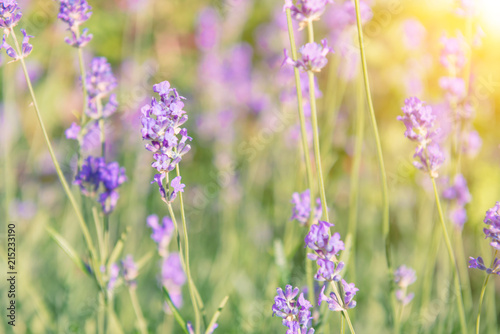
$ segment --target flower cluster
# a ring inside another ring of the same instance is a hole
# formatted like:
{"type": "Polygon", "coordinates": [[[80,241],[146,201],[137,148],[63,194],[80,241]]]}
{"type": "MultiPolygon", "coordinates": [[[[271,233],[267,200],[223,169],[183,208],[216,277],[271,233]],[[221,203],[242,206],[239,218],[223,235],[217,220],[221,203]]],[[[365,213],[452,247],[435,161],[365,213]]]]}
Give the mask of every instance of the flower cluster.
{"type": "Polygon", "coordinates": [[[117,203],[119,196],[117,189],[119,186],[127,180],[124,168],[119,166],[118,162],[113,162],[106,164],[104,158],[89,156],[84,161],[81,168],[75,177],[74,184],[78,185],[84,195],[93,197],[101,187],[102,191],[98,196],[98,200],[102,207],[104,213],[107,214],[111,213],[114,209],[117,203]]]}
{"type": "Polygon", "coordinates": [[[273,315],[277,315],[283,319],[282,322],[284,326],[288,327],[287,334],[314,334],[314,328],[309,328],[311,323],[312,318],[310,308],[312,308],[312,304],[305,298],[302,292],[296,300],[296,298],[300,291],[297,287],[293,289],[291,285],[287,285],[284,292],[281,288],[277,288],[277,295],[274,299],[274,303],[272,307],[273,315]]]}
{"type": "Polygon", "coordinates": [[[300,30],[307,26],[308,23],[314,21],[319,20],[320,16],[324,13],[327,3],[333,3],[333,0],[297,0],[296,4],[294,5],[292,0],[285,0],[284,10],[290,9],[291,15],[295,20],[299,22],[300,30]]]}
{"type": "Polygon", "coordinates": [[[23,38],[21,48],[21,54],[19,55],[6,41],[6,35],[3,35],[2,42],[0,46],[0,50],[5,49],[7,55],[15,61],[16,61],[22,58],[26,58],[31,52],[33,48],[33,46],[29,43],[29,39],[35,37],[27,34],[25,30],[26,29],[21,29],[22,35],[23,33],[23,38]]]}
{"type": "Polygon", "coordinates": [[[467,61],[466,54],[466,42],[464,38],[461,34],[458,34],[456,38],[444,36],[440,39],[443,46],[441,53],[440,60],[441,64],[451,73],[456,73],[464,67],[467,61]]]}
{"type": "Polygon", "coordinates": [[[452,185],[443,191],[443,197],[448,200],[452,201],[452,207],[450,211],[450,220],[461,230],[463,226],[467,220],[467,214],[465,209],[465,205],[471,201],[471,197],[470,193],[468,189],[467,182],[462,174],[457,174],[452,185]]]}
{"type": "Polygon", "coordinates": [[[65,42],[70,45],[79,48],[84,47],[93,38],[92,34],[88,34],[88,28],[83,29],[82,33],[80,35],[79,26],[89,19],[92,14],[91,7],[86,0],[60,0],[60,9],[58,17],[60,19],[68,25],[68,29],[71,33],[71,38],[66,38],[65,42]]]}
{"type": "Polygon", "coordinates": [[[394,281],[398,288],[395,293],[397,301],[403,305],[407,305],[414,297],[414,293],[407,293],[407,289],[409,285],[413,284],[417,279],[415,270],[412,269],[403,265],[395,269],[394,276],[394,281]]]}
{"type": "Polygon", "coordinates": [[[172,238],[174,231],[174,225],[171,219],[167,216],[163,217],[161,224],[157,215],[151,215],[147,217],[147,224],[152,230],[151,238],[158,246],[158,252],[161,257],[165,257],[168,256],[168,247],[172,238]]]}
{"type": "MultiPolygon", "coordinates": [[[[310,190],[308,189],[301,193],[296,192],[292,195],[292,199],[291,203],[293,204],[291,220],[296,220],[302,225],[306,225],[310,217],[311,213],[310,190]]],[[[313,223],[321,218],[322,213],[322,209],[320,200],[318,197],[316,201],[316,206],[313,215],[313,223]]]]}
{"type": "Polygon", "coordinates": [[[426,105],[416,97],[412,97],[405,100],[405,106],[402,108],[404,115],[396,118],[403,122],[406,128],[405,135],[407,138],[418,143],[414,156],[417,160],[414,163],[415,167],[428,173],[431,177],[436,178],[438,175],[438,169],[444,161],[444,155],[435,139],[435,137],[438,131],[435,127],[436,116],[433,112],[431,107],[426,105]]]}
{"type": "Polygon", "coordinates": [[[324,285],[321,291],[320,296],[320,301],[318,302],[326,301],[330,310],[338,312],[338,311],[342,311],[356,307],[356,303],[353,299],[359,289],[355,287],[355,283],[348,283],[342,279],[341,281],[343,293],[343,298],[340,298],[336,293],[332,292],[327,297],[324,293],[325,289],[326,289],[326,285],[324,285]]]}
{"type": "MultiPolygon", "coordinates": [[[[495,255],[500,249],[500,202],[497,202],[493,208],[489,209],[486,213],[484,223],[489,226],[483,229],[486,239],[490,239],[490,245],[495,251],[495,255]]],[[[481,256],[477,258],[470,257],[469,268],[474,268],[485,271],[489,274],[496,274],[500,275],[500,259],[494,258],[490,267],[485,267],[484,261],[481,256]]]]}
{"type": "Polygon", "coordinates": [[[125,259],[121,261],[123,279],[124,279],[125,283],[131,287],[136,287],[137,284],[136,279],[139,273],[138,268],[136,264],[133,259],[133,256],[129,254],[125,258],[125,259]]]}
{"type": "Polygon", "coordinates": [[[171,185],[173,190],[168,197],[164,186],[163,181],[167,176],[168,172],[172,171],[181,160],[183,155],[187,153],[192,147],[186,142],[193,139],[187,135],[187,130],[180,127],[187,121],[188,117],[183,109],[184,105],[182,101],[184,98],[178,94],[176,89],[170,87],[169,81],[165,81],[153,86],[153,91],[159,94],[161,98],[159,101],[153,97],[150,104],[143,106],[141,110],[142,114],[141,121],[143,127],[141,131],[143,139],[149,141],[144,147],[149,151],[154,153],[153,157],[156,161],[151,164],[160,173],[155,175],[153,183],[157,183],[162,197],[165,201],[173,201],[179,192],[183,192],[184,185],[181,182],[180,176],[173,179],[171,185]]]}
{"type": "Polygon", "coordinates": [[[105,57],[98,57],[91,60],[91,70],[86,76],[86,89],[89,98],[86,113],[93,121],[88,122],[82,126],[74,122],[71,125],[66,131],[65,134],[68,139],[78,140],[80,147],[89,149],[96,145],[91,145],[99,142],[100,131],[98,121],[108,117],[116,111],[118,104],[115,94],[108,95],[117,87],[117,81],[112,72],[111,67],[105,57]],[[109,95],[109,100],[102,108],[102,99],[109,95]]]}
{"type": "MultiPolygon", "coordinates": [[[[161,277],[162,284],[167,290],[173,303],[177,308],[181,307],[183,303],[182,294],[182,286],[186,283],[186,278],[181,262],[180,257],[178,253],[174,252],[164,258],[162,266],[162,270],[161,277]]],[[[167,311],[169,306],[166,306],[167,311]]]]}
{"type": "Polygon", "coordinates": [[[346,310],[355,307],[356,302],[352,300],[358,290],[353,283],[349,284],[342,279],[341,272],[344,267],[344,262],[336,260],[340,251],[346,249],[339,233],[335,233],[330,237],[330,228],[334,225],[324,221],[319,221],[318,224],[311,225],[310,230],[305,239],[305,243],[307,247],[314,251],[314,254],[309,254],[308,258],[315,261],[319,267],[315,277],[316,280],[321,282],[325,281],[335,284],[340,281],[344,289],[344,294],[342,300],[336,293],[332,292],[328,298],[324,293],[327,285],[323,286],[319,302],[326,301],[332,311],[346,310]]]}
{"type": "Polygon", "coordinates": [[[0,2],[0,27],[7,29],[14,27],[18,23],[22,16],[22,13],[18,4],[16,0],[4,0],[0,2]]]}
{"type": "Polygon", "coordinates": [[[103,264],[100,268],[101,273],[105,282],[107,282],[107,287],[106,287],[109,292],[112,292],[115,288],[118,283],[118,282],[120,275],[120,266],[115,263],[111,263],[108,268],[104,265],[103,264]]]}
{"type": "Polygon", "coordinates": [[[117,81],[112,72],[111,66],[105,57],[97,57],[92,59],[89,73],[86,76],[86,87],[89,99],[87,112],[88,116],[94,119],[102,117],[108,117],[116,111],[117,105],[116,94],[108,95],[117,87],[117,81]],[[109,95],[109,100],[101,111],[100,103],[102,99],[109,95]]]}
{"type": "Polygon", "coordinates": [[[296,67],[301,70],[304,71],[320,72],[322,68],[326,65],[328,61],[326,57],[329,53],[334,51],[328,47],[326,39],[323,39],[321,44],[315,43],[308,43],[302,46],[298,51],[300,55],[300,59],[295,61],[289,57],[286,49],[284,50],[285,58],[283,63],[296,67]]]}

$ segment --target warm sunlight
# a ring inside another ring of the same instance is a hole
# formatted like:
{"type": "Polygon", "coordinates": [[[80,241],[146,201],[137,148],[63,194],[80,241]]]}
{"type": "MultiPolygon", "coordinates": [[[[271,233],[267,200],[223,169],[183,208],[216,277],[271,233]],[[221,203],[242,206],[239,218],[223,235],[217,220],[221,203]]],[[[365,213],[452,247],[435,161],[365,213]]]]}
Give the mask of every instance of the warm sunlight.
{"type": "Polygon", "coordinates": [[[479,13],[479,17],[483,24],[486,31],[493,31],[500,34],[500,0],[478,0],[479,13]]]}

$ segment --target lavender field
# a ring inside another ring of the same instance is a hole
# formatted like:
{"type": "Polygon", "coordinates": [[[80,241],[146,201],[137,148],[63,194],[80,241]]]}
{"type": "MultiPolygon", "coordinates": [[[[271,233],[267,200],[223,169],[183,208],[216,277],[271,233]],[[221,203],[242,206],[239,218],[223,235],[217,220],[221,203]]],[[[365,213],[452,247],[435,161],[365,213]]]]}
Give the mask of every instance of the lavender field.
{"type": "Polygon", "coordinates": [[[483,333],[500,334],[500,116],[500,0],[113,0],[0,0],[0,24],[4,33],[0,48],[0,195],[1,333],[179,333],[183,334],[268,333],[298,334],[357,333],[483,333]]]}

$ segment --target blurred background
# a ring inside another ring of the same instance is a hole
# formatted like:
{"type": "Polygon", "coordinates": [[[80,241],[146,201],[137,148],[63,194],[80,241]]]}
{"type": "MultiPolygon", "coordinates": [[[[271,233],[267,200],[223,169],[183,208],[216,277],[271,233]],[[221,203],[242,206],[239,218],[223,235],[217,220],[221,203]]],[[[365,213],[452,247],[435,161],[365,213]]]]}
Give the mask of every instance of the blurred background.
{"type": "MultiPolygon", "coordinates": [[[[291,219],[291,194],[306,190],[306,184],[292,69],[282,65],[284,48],[290,48],[282,0],[200,0],[90,1],[93,15],[84,25],[95,36],[83,51],[86,64],[95,56],[107,57],[118,80],[118,110],[105,125],[110,159],[125,167],[128,181],[121,186],[118,206],[110,218],[111,238],[115,240],[128,227],[132,228],[122,253],[138,259],[157,249],[145,220],[150,214],[169,215],[156,187],[150,184],[154,174],[151,153],[145,150],[140,133],[140,107],[151,100],[153,84],[167,80],[184,96],[193,149],[181,161],[190,242],[192,274],[210,315],[225,295],[231,296],[219,320],[218,333],[285,333],[279,317],[273,318],[271,309],[277,286],[306,286],[303,241],[306,231],[291,219]]],[[[495,107],[500,101],[500,1],[479,1],[473,19],[462,12],[460,1],[367,0],[362,6],[369,77],[389,181],[391,237],[395,267],[403,263],[416,269],[418,279],[412,291],[423,291],[424,277],[433,277],[432,290],[417,295],[405,312],[402,333],[452,333],[457,328],[446,319],[447,310],[456,306],[447,284],[449,272],[444,244],[430,245],[437,218],[430,182],[411,164],[414,145],[403,137],[404,125],[396,120],[407,97],[417,96],[438,110],[445,109],[446,93],[438,82],[447,72],[440,62],[443,36],[463,36],[470,44],[470,81],[467,94],[467,132],[477,131],[481,139],[464,151],[460,168],[469,184],[472,200],[466,205],[468,220],[462,231],[450,225],[456,243],[463,243],[463,253],[456,256],[469,280],[468,297],[475,310],[484,273],[465,268],[469,256],[492,257],[482,233],[484,213],[500,199],[499,119],[495,107]],[[441,255],[435,268],[426,267],[429,252],[434,246],[441,255]]],[[[15,222],[17,229],[18,285],[16,333],[93,333],[99,304],[94,283],[79,271],[44,229],[49,225],[66,238],[80,253],[85,255],[83,237],[53,167],[32,107],[20,64],[12,64],[2,52],[0,118],[2,151],[0,187],[2,222],[15,222]]],[[[329,211],[336,230],[345,236],[349,219],[357,211],[356,258],[347,276],[360,289],[352,316],[358,333],[389,333],[386,269],[381,223],[381,187],[374,140],[363,91],[355,23],[351,7],[340,0],[331,5],[315,26],[316,41],[325,38],[336,53],[329,56],[329,63],[318,76],[318,99],[321,147],[329,211]],[[356,112],[364,109],[362,154],[357,201],[351,196],[356,112]]],[[[24,15],[19,25],[32,35],[33,52],[26,60],[46,125],[67,180],[74,180],[77,142],[66,139],[63,132],[75,121],[82,104],[77,55],[73,48],[64,43],[65,27],[57,18],[59,3],[52,0],[19,1],[24,15]]],[[[151,333],[181,333],[173,317],[163,307],[160,258],[155,253],[139,271],[137,294],[151,333]]],[[[497,333],[500,314],[500,280],[493,276],[486,296],[483,317],[487,333],[497,333]]],[[[130,299],[123,286],[115,291],[115,312],[126,333],[136,333],[136,321],[130,299]]],[[[440,170],[440,186],[443,190],[455,171],[447,162],[440,170]]],[[[184,305],[180,309],[185,319],[193,319],[186,285],[184,289],[184,305]]],[[[301,46],[305,36],[296,30],[296,42],[301,46]]],[[[12,331],[3,318],[0,333],[12,331]]],[[[444,128],[452,126],[444,115],[439,124],[444,128]]],[[[5,262],[5,238],[3,233],[1,260],[5,262]]],[[[2,279],[0,294],[6,296],[5,283],[2,279]]]]}

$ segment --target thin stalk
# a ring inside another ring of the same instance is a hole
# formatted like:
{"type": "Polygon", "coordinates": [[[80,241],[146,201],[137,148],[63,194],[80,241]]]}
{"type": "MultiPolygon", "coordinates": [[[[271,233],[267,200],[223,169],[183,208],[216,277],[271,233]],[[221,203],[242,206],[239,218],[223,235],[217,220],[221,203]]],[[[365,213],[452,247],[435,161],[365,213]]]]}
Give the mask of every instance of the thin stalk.
{"type": "Polygon", "coordinates": [[[354,0],[355,4],[357,30],[363,76],[366,97],[368,104],[372,126],[374,134],[382,186],[383,208],[382,230],[385,241],[385,248],[386,260],[388,271],[388,277],[390,289],[392,312],[395,321],[396,313],[396,305],[394,293],[394,285],[392,277],[392,263],[391,254],[390,235],[389,212],[389,202],[387,178],[378,127],[371,95],[364,44],[363,39],[363,34],[361,21],[359,0],[354,0]]]}
{"type": "Polygon", "coordinates": [[[362,148],[364,137],[364,102],[362,98],[362,86],[360,81],[357,85],[357,105],[355,119],[356,117],[355,126],[355,141],[353,165],[351,170],[350,185],[349,210],[348,227],[348,234],[352,239],[350,261],[350,271],[352,279],[355,281],[355,250],[358,214],[359,196],[359,181],[362,153],[362,148]]]}
{"type": "MultiPolygon", "coordinates": [[[[346,320],[351,333],[354,334],[355,334],[355,331],[352,324],[347,310],[343,308],[342,313],[343,315],[346,320]]],[[[332,285],[334,294],[336,295],[338,300],[343,302],[343,299],[340,294],[337,287],[336,283],[332,281],[331,284],[332,285]]]]}
{"type": "MultiPolygon", "coordinates": [[[[487,284],[488,284],[489,278],[492,274],[487,274],[483,283],[480,296],[476,324],[476,334],[479,334],[480,326],[480,321],[482,306],[485,293],[487,284]]],[[[498,251],[495,251],[490,267],[492,267],[492,266],[497,255],[498,251]]]]}
{"type": "Polygon", "coordinates": [[[343,334],[345,333],[345,327],[344,320],[345,322],[344,317],[341,313],[340,315],[340,333],[343,334]]]}
{"type": "Polygon", "coordinates": [[[9,29],[14,42],[17,53],[21,56],[20,61],[32,100],[38,121],[42,130],[44,138],[59,179],[70,202],[75,212],[86,243],[92,259],[95,259],[95,253],[91,237],[85,222],[83,216],[63,174],[54,152],[39,109],[32,85],[26,66],[24,59],[21,55],[22,55],[17,38],[12,27],[9,29]]]}
{"type": "MultiPolygon", "coordinates": [[[[325,220],[329,222],[327,203],[325,189],[322,167],[319,138],[319,127],[317,117],[317,109],[316,104],[314,74],[312,71],[308,71],[309,86],[310,100],[311,116],[311,120],[313,132],[313,140],[314,154],[316,167],[318,178],[318,187],[321,201],[323,217],[325,217],[325,220]]],[[[309,43],[314,42],[314,38],[312,22],[308,21],[308,31],[309,43]]]]}
{"type": "MultiPolygon", "coordinates": [[[[177,193],[179,196],[181,219],[183,227],[184,239],[185,252],[186,266],[187,274],[189,282],[191,299],[192,299],[195,307],[195,332],[199,333],[201,328],[200,313],[198,302],[195,291],[196,289],[194,282],[192,278],[190,267],[189,248],[189,244],[187,226],[184,207],[183,196],[182,192],[177,193]]],[[[177,176],[180,176],[180,169],[177,163],[176,168],[177,176]]]]}
{"type": "MultiPolygon", "coordinates": [[[[307,183],[310,193],[310,217],[307,226],[308,228],[312,223],[313,217],[313,213],[315,209],[315,192],[313,186],[314,184],[312,170],[312,166],[310,158],[309,146],[307,140],[306,122],[303,107],[303,101],[300,77],[300,71],[294,66],[294,73],[296,88],[301,136],[302,148],[304,155],[304,159],[306,170],[307,183]]],[[[309,297],[312,305],[316,305],[315,299],[312,262],[305,256],[306,265],[306,279],[309,292],[310,290],[309,297]]],[[[290,11],[289,7],[286,11],[288,29],[292,58],[295,62],[297,58],[297,50],[294,35],[290,11]]]]}
{"type": "MultiPolygon", "coordinates": [[[[182,192],[179,192],[179,197],[181,213],[181,218],[183,226],[184,240],[184,250],[183,254],[184,264],[184,268],[187,276],[189,292],[195,315],[195,332],[199,334],[201,329],[199,302],[202,298],[197,298],[195,290],[196,288],[192,279],[190,268],[189,255],[189,244],[187,232],[187,227],[185,218],[184,207],[183,203],[182,192]]],[[[171,203],[167,202],[167,204],[171,217],[172,221],[173,221],[177,231],[179,231],[177,227],[178,225],[175,218],[171,203]]],[[[180,245],[180,236],[178,232],[178,244],[180,252],[182,252],[180,245]]],[[[177,164],[177,174],[180,175],[179,168],[177,164]]]]}
{"type": "Polygon", "coordinates": [[[446,226],[442,209],[437,188],[435,178],[431,177],[432,182],[435,196],[436,203],[442,228],[446,246],[448,251],[450,263],[454,266],[455,271],[454,280],[454,286],[457,300],[457,304],[462,334],[467,334],[467,327],[464,308],[459,278],[459,270],[456,262],[451,243],[446,226]]]}
{"type": "Polygon", "coordinates": [[[460,271],[460,280],[464,289],[464,305],[466,309],[471,309],[473,304],[471,287],[468,273],[467,262],[462,260],[467,259],[465,255],[463,240],[462,233],[464,232],[458,229],[455,229],[455,245],[457,254],[459,271],[460,271]]]}
{"type": "Polygon", "coordinates": [[[141,334],[148,334],[146,322],[144,317],[139,303],[138,300],[135,287],[129,287],[129,292],[131,300],[132,305],[137,318],[139,330],[140,330],[141,334]]]}
{"type": "Polygon", "coordinates": [[[93,219],[95,224],[96,232],[98,240],[98,248],[99,248],[101,264],[106,262],[105,255],[105,246],[103,236],[103,229],[99,215],[98,211],[96,206],[94,205],[92,208],[93,219]]]}

